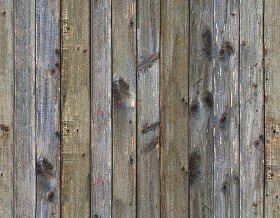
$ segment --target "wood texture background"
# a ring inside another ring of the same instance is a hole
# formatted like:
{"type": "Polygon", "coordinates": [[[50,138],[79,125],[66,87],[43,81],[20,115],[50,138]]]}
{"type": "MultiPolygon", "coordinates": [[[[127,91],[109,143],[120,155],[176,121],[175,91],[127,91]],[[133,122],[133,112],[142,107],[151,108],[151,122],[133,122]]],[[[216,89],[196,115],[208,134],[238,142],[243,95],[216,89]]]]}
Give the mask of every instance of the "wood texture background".
{"type": "Polygon", "coordinates": [[[280,55],[279,22],[280,3],[276,0],[253,1],[223,0],[122,0],[80,0],[76,1],[32,0],[15,1],[1,0],[0,8],[0,217],[55,217],[130,218],[245,217],[280,217],[280,148],[279,71],[280,55]]]}

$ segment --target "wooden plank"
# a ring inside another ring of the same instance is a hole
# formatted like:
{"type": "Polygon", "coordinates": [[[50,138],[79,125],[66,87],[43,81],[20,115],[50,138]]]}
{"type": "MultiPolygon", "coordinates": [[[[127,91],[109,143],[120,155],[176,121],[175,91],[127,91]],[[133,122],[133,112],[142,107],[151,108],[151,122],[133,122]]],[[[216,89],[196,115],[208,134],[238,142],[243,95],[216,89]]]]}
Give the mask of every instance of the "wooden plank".
{"type": "Polygon", "coordinates": [[[62,143],[62,148],[61,153],[62,157],[61,188],[61,217],[90,217],[90,136],[90,39],[90,1],[79,0],[77,1],[68,1],[64,0],[61,2],[62,36],[62,42],[61,88],[62,143]]]}
{"type": "Polygon", "coordinates": [[[60,5],[59,1],[46,0],[37,0],[36,3],[36,137],[37,159],[37,199],[36,217],[60,217],[60,66],[60,9],[60,5]]]}
{"type": "Polygon", "coordinates": [[[91,118],[92,123],[91,138],[92,157],[91,161],[92,165],[91,170],[92,175],[91,186],[91,193],[92,217],[111,217],[111,209],[112,205],[111,201],[112,193],[111,186],[112,188],[112,131],[111,127],[112,123],[111,114],[111,99],[112,95],[111,88],[112,82],[111,78],[112,74],[111,51],[111,0],[99,1],[92,0],[91,3],[91,40],[92,44],[91,51],[91,106],[92,115],[91,118]]]}
{"type": "Polygon", "coordinates": [[[0,79],[0,126],[0,194],[0,217],[7,218],[12,217],[13,211],[13,131],[13,119],[14,97],[14,72],[13,49],[13,42],[14,38],[13,29],[13,1],[7,0],[1,2],[0,7],[0,79]]]}
{"type": "Polygon", "coordinates": [[[280,193],[280,161],[280,138],[279,134],[280,128],[280,120],[279,101],[280,93],[279,78],[280,74],[279,70],[280,56],[280,42],[278,33],[280,33],[280,21],[277,15],[280,10],[280,2],[276,0],[272,0],[270,1],[265,1],[264,8],[264,12],[265,16],[264,21],[264,44],[265,66],[265,213],[265,217],[280,217],[280,203],[279,199],[280,193]]]}
{"type": "Polygon", "coordinates": [[[160,217],[160,166],[159,133],[159,59],[159,48],[160,44],[159,40],[160,28],[160,1],[138,0],[137,3],[137,62],[138,60],[137,69],[137,217],[160,217]]]}
{"type": "Polygon", "coordinates": [[[15,72],[15,88],[14,133],[14,197],[14,217],[35,217],[36,197],[36,168],[35,127],[35,0],[26,0],[24,1],[14,1],[14,24],[15,28],[14,32],[15,36],[14,44],[15,72]]]}
{"type": "Polygon", "coordinates": [[[214,184],[214,217],[240,217],[240,205],[239,201],[240,190],[239,186],[240,182],[239,173],[239,99],[238,95],[239,87],[238,81],[239,67],[239,1],[235,0],[224,1],[214,0],[214,45],[213,49],[214,55],[213,69],[215,73],[213,86],[214,96],[214,184]]]}
{"type": "Polygon", "coordinates": [[[213,80],[212,61],[213,57],[212,53],[213,17],[213,1],[198,1],[194,0],[190,2],[190,55],[189,88],[190,114],[190,129],[189,162],[190,176],[189,180],[190,194],[190,217],[213,217],[213,204],[214,200],[213,191],[213,166],[214,152],[212,120],[213,118],[213,89],[212,84],[213,80]]]}
{"type": "Polygon", "coordinates": [[[112,24],[113,68],[113,125],[113,199],[112,217],[136,217],[136,98],[136,27],[135,23],[136,19],[136,5],[135,0],[125,0],[121,1],[112,1],[112,24]]]}
{"type": "Polygon", "coordinates": [[[161,72],[160,99],[160,122],[161,128],[160,132],[161,140],[161,193],[162,197],[161,214],[162,218],[169,217],[186,217],[188,213],[188,149],[189,145],[188,128],[189,122],[188,109],[189,105],[188,98],[188,77],[189,25],[189,2],[182,0],[169,0],[161,2],[161,62],[160,66],[161,72]]]}
{"type": "Polygon", "coordinates": [[[263,34],[263,1],[258,1],[250,0],[245,2],[241,0],[240,11],[240,95],[240,179],[240,198],[241,212],[240,217],[263,217],[264,189],[264,120],[263,95],[263,34]]]}

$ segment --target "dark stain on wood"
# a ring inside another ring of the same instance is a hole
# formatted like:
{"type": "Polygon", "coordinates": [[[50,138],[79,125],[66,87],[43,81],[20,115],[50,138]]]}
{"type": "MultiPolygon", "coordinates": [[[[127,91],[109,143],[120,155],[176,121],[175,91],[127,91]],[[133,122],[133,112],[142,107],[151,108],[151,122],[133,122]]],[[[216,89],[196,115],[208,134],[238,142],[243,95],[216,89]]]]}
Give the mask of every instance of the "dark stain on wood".
{"type": "Polygon", "coordinates": [[[54,172],[53,173],[54,168],[52,163],[50,163],[48,159],[39,157],[37,160],[36,165],[36,169],[37,173],[42,175],[46,177],[48,177],[52,176],[54,172]]]}
{"type": "Polygon", "coordinates": [[[229,60],[230,56],[234,54],[234,47],[231,42],[227,41],[225,41],[222,46],[220,50],[220,59],[227,60],[229,60]]]}
{"type": "Polygon", "coordinates": [[[190,112],[192,116],[196,116],[198,114],[199,110],[199,102],[195,100],[195,101],[192,102],[190,108],[190,112]]]}
{"type": "Polygon", "coordinates": [[[149,152],[153,150],[155,147],[156,149],[156,147],[159,143],[159,137],[154,138],[150,143],[149,141],[148,145],[147,143],[143,150],[145,152],[149,152]]]}
{"type": "Polygon", "coordinates": [[[5,132],[10,132],[10,128],[7,126],[3,124],[0,124],[0,129],[1,129],[5,132]]]}
{"type": "Polygon", "coordinates": [[[55,190],[50,190],[52,191],[48,192],[46,197],[49,202],[53,202],[53,201],[55,197],[55,190]]]}
{"type": "Polygon", "coordinates": [[[213,99],[213,95],[210,91],[206,91],[203,96],[203,98],[202,98],[205,105],[210,109],[214,108],[213,107],[214,100],[213,99]]]}
{"type": "Polygon", "coordinates": [[[120,105],[124,103],[130,96],[129,88],[129,84],[121,77],[115,76],[113,80],[113,93],[114,105],[120,105]]]}
{"type": "Polygon", "coordinates": [[[225,112],[224,112],[221,117],[220,120],[220,128],[222,128],[222,129],[226,127],[228,122],[228,114],[225,112]]]}
{"type": "Polygon", "coordinates": [[[152,123],[151,125],[144,127],[143,126],[142,133],[144,134],[150,131],[152,131],[156,129],[158,126],[159,128],[159,124],[161,123],[157,122],[154,122],[156,123],[152,123]]]}
{"type": "Polygon", "coordinates": [[[212,33],[209,27],[207,26],[205,26],[202,33],[201,37],[202,43],[202,50],[205,55],[209,58],[213,57],[212,56],[212,33]]]}
{"type": "Polygon", "coordinates": [[[200,150],[194,149],[189,155],[189,181],[190,185],[194,184],[201,176],[202,172],[201,171],[201,155],[199,151],[200,150]]]}

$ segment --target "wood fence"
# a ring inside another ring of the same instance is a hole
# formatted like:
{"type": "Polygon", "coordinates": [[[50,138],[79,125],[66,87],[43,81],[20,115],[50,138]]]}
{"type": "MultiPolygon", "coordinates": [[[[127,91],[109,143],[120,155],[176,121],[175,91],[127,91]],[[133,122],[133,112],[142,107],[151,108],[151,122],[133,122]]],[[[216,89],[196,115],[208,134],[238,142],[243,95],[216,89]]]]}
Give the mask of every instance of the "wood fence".
{"type": "Polygon", "coordinates": [[[275,0],[62,0],[0,0],[0,218],[58,217],[127,218],[187,218],[280,217],[280,17],[280,1],[275,0]]]}

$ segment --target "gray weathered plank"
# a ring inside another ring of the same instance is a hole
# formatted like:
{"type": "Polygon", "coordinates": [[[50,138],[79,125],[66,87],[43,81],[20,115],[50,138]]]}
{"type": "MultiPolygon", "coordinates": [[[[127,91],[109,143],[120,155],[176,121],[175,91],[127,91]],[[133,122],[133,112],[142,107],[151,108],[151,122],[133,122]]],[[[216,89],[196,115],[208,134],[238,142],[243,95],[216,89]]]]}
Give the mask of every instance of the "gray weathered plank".
{"type": "Polygon", "coordinates": [[[91,125],[92,129],[91,132],[92,164],[91,171],[92,175],[91,186],[91,191],[92,217],[111,217],[112,174],[112,132],[111,126],[112,122],[111,115],[111,87],[112,83],[111,76],[112,76],[111,63],[111,0],[99,1],[91,0],[91,6],[92,10],[91,15],[91,84],[91,111],[91,125]]]}
{"type": "Polygon", "coordinates": [[[113,96],[114,100],[113,105],[113,200],[112,217],[136,217],[136,98],[136,27],[135,23],[136,17],[136,5],[135,0],[126,0],[122,1],[112,1],[112,22],[113,70],[113,96]]]}
{"type": "Polygon", "coordinates": [[[239,67],[239,0],[214,0],[214,36],[213,34],[214,45],[213,49],[214,55],[214,60],[213,64],[214,76],[213,90],[214,96],[214,179],[214,217],[240,217],[239,200],[239,151],[239,99],[238,95],[239,87],[238,81],[239,67]]]}
{"type": "Polygon", "coordinates": [[[15,74],[15,94],[14,127],[14,199],[14,217],[35,217],[36,195],[36,172],[35,163],[36,159],[35,148],[35,0],[25,0],[23,1],[14,1],[14,28],[15,38],[14,42],[15,74]]]}
{"type": "Polygon", "coordinates": [[[37,193],[37,198],[36,217],[60,217],[60,68],[58,64],[60,64],[60,1],[44,0],[37,0],[36,3],[36,138],[37,160],[37,185],[36,189],[37,193]],[[52,164],[47,166],[47,163],[52,164]]]}
{"type": "Polygon", "coordinates": [[[279,78],[280,74],[279,70],[280,56],[280,42],[279,37],[280,29],[280,21],[278,17],[280,9],[280,2],[276,0],[272,0],[270,1],[265,1],[264,8],[265,6],[264,13],[265,17],[264,22],[264,44],[265,66],[265,213],[264,211],[265,217],[280,217],[280,201],[279,203],[280,190],[280,138],[279,134],[280,130],[280,116],[279,103],[280,93],[279,78]]]}
{"type": "Polygon", "coordinates": [[[61,211],[62,217],[90,217],[90,123],[90,39],[90,1],[79,0],[77,1],[69,1],[63,0],[61,3],[62,39],[61,62],[62,60],[61,71],[61,87],[62,145],[61,156],[62,154],[61,191],[61,211]]]}
{"type": "Polygon", "coordinates": [[[214,155],[212,122],[213,116],[213,101],[212,84],[213,80],[212,61],[213,57],[212,53],[213,15],[213,1],[200,1],[192,0],[190,3],[190,52],[189,87],[190,115],[190,128],[189,163],[190,175],[189,179],[190,193],[190,217],[213,217],[213,211],[213,155],[214,155]]]}
{"type": "Polygon", "coordinates": [[[14,37],[13,30],[13,1],[9,0],[1,1],[0,8],[0,80],[0,152],[0,209],[0,217],[7,218],[12,217],[13,211],[13,124],[14,92],[14,72],[13,49],[13,41],[14,37]]]}
{"type": "Polygon", "coordinates": [[[188,128],[189,123],[188,108],[189,104],[188,99],[188,57],[189,45],[188,41],[189,37],[189,3],[184,0],[170,0],[161,2],[161,62],[160,66],[161,72],[160,99],[160,118],[161,154],[161,192],[162,196],[161,217],[186,217],[188,213],[188,149],[189,145],[188,128]]]}
{"type": "Polygon", "coordinates": [[[241,1],[240,10],[240,206],[240,217],[263,217],[263,205],[264,201],[263,197],[264,187],[264,133],[263,80],[263,1],[258,1],[251,0],[247,1],[241,1]]]}
{"type": "Polygon", "coordinates": [[[160,25],[160,1],[138,0],[137,3],[137,73],[137,217],[160,217],[160,166],[159,133],[159,51],[160,41],[159,43],[160,25]]]}

